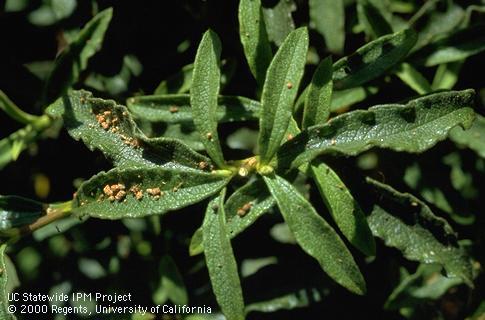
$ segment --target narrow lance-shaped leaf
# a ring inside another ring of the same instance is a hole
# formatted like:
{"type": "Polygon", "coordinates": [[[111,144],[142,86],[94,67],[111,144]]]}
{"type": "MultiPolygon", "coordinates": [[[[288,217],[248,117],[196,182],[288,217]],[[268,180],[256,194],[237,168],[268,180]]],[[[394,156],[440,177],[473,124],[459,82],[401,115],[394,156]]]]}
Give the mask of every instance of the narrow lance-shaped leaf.
{"type": "MultiPolygon", "coordinates": [[[[332,92],[331,100],[330,111],[336,113],[342,113],[346,111],[351,106],[356,103],[360,102],[364,100],[368,97],[377,93],[379,88],[375,87],[365,87],[361,86],[343,90],[335,91],[332,92]]],[[[308,85],[298,98],[295,104],[296,112],[304,107],[304,102],[308,93],[309,86],[308,85]]]]}
{"type": "Polygon", "coordinates": [[[295,168],[310,161],[323,153],[335,152],[348,155],[356,155],[373,147],[387,148],[392,150],[416,153],[422,152],[434,146],[437,142],[446,138],[450,129],[459,125],[467,129],[473,122],[475,115],[472,108],[474,104],[474,90],[469,90],[438,93],[413,100],[404,105],[385,105],[373,107],[366,111],[362,110],[355,111],[341,115],[332,119],[325,124],[311,127],[284,144],[278,152],[278,166],[282,168],[291,167],[295,168]]]}
{"type": "Polygon", "coordinates": [[[335,90],[341,90],[361,85],[382,75],[389,69],[404,59],[415,43],[417,38],[416,33],[409,29],[392,34],[383,36],[371,42],[360,48],[354,53],[337,61],[334,65],[334,70],[333,77],[335,90]]]}
{"type": "Polygon", "coordinates": [[[309,10],[311,25],[324,37],[326,45],[329,51],[336,53],[342,53],[344,48],[345,38],[345,15],[344,0],[309,0],[309,10]]]}
{"type": "Polygon", "coordinates": [[[177,93],[182,93],[189,92],[192,83],[192,79],[193,69],[194,68],[193,63],[185,66],[177,73],[172,76],[166,80],[163,80],[157,87],[154,92],[154,95],[161,95],[177,93]]]}
{"type": "Polygon", "coordinates": [[[271,193],[274,197],[285,220],[298,243],[306,253],[315,258],[326,273],[338,283],[352,292],[359,294],[364,294],[366,290],[365,282],[362,275],[351,254],[337,234],[333,229],[315,210],[312,206],[289,182],[278,176],[271,177],[265,176],[264,179],[271,193]]]}
{"type": "Polygon", "coordinates": [[[368,178],[367,180],[383,197],[379,204],[375,205],[372,213],[368,218],[368,222],[374,235],[384,240],[387,245],[399,249],[407,259],[427,263],[437,263],[444,267],[449,277],[459,277],[470,286],[473,286],[472,266],[470,259],[462,248],[457,245],[456,236],[451,227],[445,220],[434,215],[428,206],[412,195],[405,193],[401,193],[389,186],[368,178]],[[406,210],[399,218],[393,214],[399,206],[401,211],[406,210]]]}
{"type": "Polygon", "coordinates": [[[8,237],[16,235],[18,233],[18,229],[34,222],[39,218],[46,213],[47,207],[42,203],[26,198],[15,196],[4,196],[0,195],[0,236],[4,236],[8,237]]]}
{"type": "MultiPolygon", "coordinates": [[[[465,13],[461,6],[456,3],[450,2],[446,4],[446,10],[443,11],[436,7],[441,3],[438,1],[424,3],[423,7],[427,6],[429,12],[426,16],[426,23],[419,31],[417,45],[412,49],[415,51],[433,42],[438,38],[441,38],[445,34],[461,28],[460,25],[464,23],[465,28],[467,24],[464,19],[465,13]]],[[[424,13],[422,9],[418,10],[424,13]]],[[[412,24],[416,26],[416,23],[412,24]]]]}
{"type": "MultiPolygon", "coordinates": [[[[275,205],[275,200],[268,191],[263,181],[259,179],[247,183],[235,191],[228,199],[225,204],[226,224],[226,230],[230,238],[233,238],[251,226],[258,219],[275,205]]],[[[189,249],[190,255],[196,255],[203,252],[202,233],[202,229],[198,229],[192,237],[189,249]]]]}
{"type": "Polygon", "coordinates": [[[2,110],[13,119],[21,123],[25,124],[29,124],[39,119],[39,117],[27,113],[22,110],[12,101],[9,98],[1,89],[0,91],[0,109],[2,110]]]}
{"type": "Polygon", "coordinates": [[[459,74],[464,61],[458,61],[456,62],[448,63],[439,65],[434,76],[433,81],[431,86],[433,90],[439,90],[448,89],[446,90],[452,89],[457,82],[459,78],[459,74]]]}
{"type": "Polygon", "coordinates": [[[51,126],[52,121],[47,115],[41,116],[35,121],[18,130],[6,137],[0,140],[0,169],[1,169],[12,161],[15,161],[23,150],[27,148],[30,144],[41,138],[44,130],[51,126]]]}
{"type": "Polygon", "coordinates": [[[373,1],[365,0],[357,0],[357,11],[360,23],[363,24],[365,31],[367,35],[373,38],[377,38],[384,35],[389,34],[393,32],[392,27],[386,19],[383,14],[385,6],[381,5],[381,8],[378,8],[373,1]]]}
{"type": "Polygon", "coordinates": [[[418,299],[425,303],[437,300],[447,293],[449,289],[463,283],[462,279],[456,278],[449,278],[441,274],[441,266],[434,264],[420,264],[415,273],[410,275],[405,271],[404,267],[401,267],[401,277],[400,282],[394,289],[383,306],[387,310],[397,310],[404,308],[415,307],[418,299]]]}
{"type": "MultiPolygon", "coordinates": [[[[193,116],[190,104],[190,96],[186,94],[178,94],[174,95],[169,94],[165,95],[156,95],[132,97],[127,100],[127,106],[130,111],[136,118],[152,122],[177,123],[184,123],[186,122],[193,123],[193,116]]],[[[240,121],[254,120],[259,118],[260,106],[260,102],[243,97],[235,96],[218,96],[218,107],[216,112],[218,123],[240,121]]]]}
{"type": "Polygon", "coordinates": [[[299,28],[291,33],[286,39],[279,49],[269,67],[263,89],[261,102],[262,108],[260,119],[260,130],[258,142],[261,160],[261,164],[267,164],[275,154],[286,131],[292,114],[293,105],[304,69],[308,47],[308,33],[306,28],[299,28]]]}
{"type": "Polygon", "coordinates": [[[113,160],[116,167],[151,167],[160,166],[173,168],[183,166],[191,168],[198,168],[210,170],[212,164],[208,158],[197,153],[178,140],[168,138],[148,139],[137,128],[126,108],[117,104],[113,101],[93,98],[91,93],[84,91],[72,91],[66,96],[58,100],[47,109],[46,113],[53,117],[62,117],[64,125],[69,133],[74,139],[83,141],[91,150],[97,149],[103,152],[105,156],[113,160]]]}
{"type": "Polygon", "coordinates": [[[220,69],[219,65],[221,46],[218,36],[212,31],[208,30],[204,35],[198,48],[194,64],[193,81],[190,93],[190,100],[195,124],[206,150],[209,155],[220,168],[225,166],[217,130],[217,115],[218,97],[220,85],[220,69]]]}
{"type": "Polygon", "coordinates": [[[292,12],[296,10],[296,5],[294,0],[279,0],[274,7],[270,8],[263,8],[263,12],[265,23],[266,28],[269,40],[275,44],[279,47],[283,43],[286,38],[295,28],[295,26],[292,15],[292,12]]]}
{"type": "Polygon", "coordinates": [[[239,4],[238,18],[239,18],[240,37],[248,64],[253,75],[261,86],[264,82],[266,71],[272,59],[272,52],[268,37],[260,0],[241,0],[239,4]]]}
{"type": "Polygon", "coordinates": [[[76,37],[58,58],[55,66],[47,81],[45,89],[45,102],[50,103],[60,95],[69,87],[78,80],[80,73],[87,68],[88,60],[100,49],[104,36],[112,17],[113,8],[109,8],[99,13],[86,24],[76,37]]]}
{"type": "Polygon", "coordinates": [[[270,313],[275,312],[279,310],[291,310],[297,308],[302,308],[307,307],[313,303],[321,300],[322,296],[317,289],[312,288],[311,290],[303,289],[280,296],[269,300],[253,302],[246,307],[246,312],[264,312],[270,313]]]}
{"type": "MultiPolygon", "coordinates": [[[[160,304],[165,303],[167,298],[174,304],[182,305],[186,305],[188,302],[188,296],[186,288],[181,274],[173,258],[169,255],[164,255],[160,260],[159,271],[161,279],[160,280],[159,295],[165,298],[154,302],[160,304]]],[[[154,292],[154,296],[156,296],[158,292],[154,292]]]]}
{"type": "Polygon", "coordinates": [[[211,201],[208,205],[203,224],[203,235],[204,251],[206,262],[214,293],[217,301],[222,311],[228,320],[242,320],[245,318],[244,313],[244,305],[243,296],[238,273],[237,265],[226,229],[225,223],[224,202],[225,190],[223,190],[220,195],[211,201]]]}
{"type": "Polygon", "coordinates": [[[8,300],[7,283],[8,279],[7,268],[5,260],[5,252],[7,245],[4,243],[0,245],[0,318],[7,320],[13,320],[17,318],[10,312],[8,300]]]}
{"type": "Polygon", "coordinates": [[[106,219],[135,218],[157,214],[161,214],[182,208],[198,202],[216,193],[227,184],[230,178],[230,173],[225,171],[216,171],[209,173],[192,169],[168,169],[157,167],[159,168],[121,169],[116,168],[106,172],[101,172],[82,184],[76,193],[73,204],[73,212],[83,216],[88,216],[106,219]]]}
{"type": "Polygon", "coordinates": [[[333,84],[332,79],[332,61],[330,56],[321,62],[317,68],[313,76],[306,95],[304,109],[302,127],[304,129],[313,125],[323,123],[327,121],[330,115],[333,84]]]}
{"type": "Polygon", "coordinates": [[[450,135],[451,140],[461,146],[465,146],[476,152],[480,157],[485,158],[485,117],[477,114],[476,118],[474,122],[471,127],[467,130],[463,130],[462,128],[458,127],[451,130],[450,135]]]}
{"type": "MultiPolygon", "coordinates": [[[[155,95],[176,94],[188,93],[192,85],[192,80],[193,74],[194,64],[190,64],[184,66],[179,72],[169,77],[168,79],[164,80],[158,85],[153,94],[155,95]]],[[[236,68],[236,64],[235,60],[228,59],[221,61],[221,85],[222,89],[229,81],[232,77],[236,68]]]]}
{"type": "Polygon", "coordinates": [[[365,254],[371,256],[375,255],[375,243],[371,232],[366,220],[365,216],[360,207],[338,175],[328,166],[322,162],[310,166],[310,171],[328,210],[339,228],[352,245],[365,254]]]}
{"type": "Polygon", "coordinates": [[[485,24],[479,25],[457,31],[445,38],[439,40],[429,45],[414,53],[412,57],[410,57],[410,61],[417,64],[422,64],[429,67],[441,64],[464,60],[468,57],[479,53],[485,50],[485,24]]]}
{"type": "Polygon", "coordinates": [[[351,106],[356,103],[360,102],[364,100],[368,97],[373,95],[377,93],[379,89],[378,87],[354,87],[346,90],[334,91],[332,95],[331,108],[331,112],[343,112],[347,108],[351,106]]]}
{"type": "MultiPolygon", "coordinates": [[[[311,175],[316,184],[328,210],[332,216],[337,225],[349,242],[365,254],[370,256],[375,255],[375,243],[364,215],[361,209],[345,185],[336,173],[328,166],[322,162],[312,162],[309,167],[306,163],[300,166],[299,170],[303,172],[308,171],[311,175]]],[[[293,119],[288,131],[293,136],[299,134],[300,131],[293,119]]]]}
{"type": "Polygon", "coordinates": [[[396,74],[402,81],[419,94],[426,94],[431,92],[432,90],[431,86],[428,80],[416,69],[408,63],[403,62],[396,70],[396,74]]]}

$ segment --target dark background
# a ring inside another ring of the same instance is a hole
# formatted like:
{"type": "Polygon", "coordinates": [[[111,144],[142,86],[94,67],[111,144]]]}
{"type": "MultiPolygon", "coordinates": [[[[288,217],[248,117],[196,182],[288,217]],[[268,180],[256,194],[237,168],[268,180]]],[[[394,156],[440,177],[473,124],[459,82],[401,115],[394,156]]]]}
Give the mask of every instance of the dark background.
{"type": "MultiPolygon", "coordinates": [[[[256,85],[247,68],[239,40],[237,21],[237,1],[178,1],[97,1],[100,9],[113,6],[114,14],[101,51],[90,60],[89,70],[108,76],[119,72],[124,54],[134,54],[144,67],[141,75],[130,82],[129,91],[115,98],[121,103],[131,94],[150,94],[160,81],[175,73],[183,66],[192,62],[202,33],[210,27],[222,38],[222,58],[234,58],[238,63],[234,77],[223,93],[255,97],[256,85]],[[180,54],[176,47],[185,40],[189,41],[190,47],[180,54]]],[[[20,292],[48,292],[53,284],[69,279],[76,291],[83,289],[89,292],[118,288],[134,294],[136,300],[143,305],[150,305],[152,287],[156,277],[156,262],[164,253],[171,253],[185,276],[185,283],[191,296],[191,305],[205,304],[214,305],[214,298],[209,294],[199,295],[196,291],[207,284],[206,270],[190,274],[189,270],[202,260],[188,256],[186,242],[202,220],[204,203],[163,217],[162,228],[168,231],[159,236],[148,233],[142,236],[152,243],[152,254],[148,257],[139,256],[134,251],[122,260],[120,272],[95,281],[85,277],[77,271],[78,258],[82,255],[99,260],[103,265],[109,264],[109,255],[116,251],[117,242],[132,231],[120,222],[91,220],[65,234],[66,243],[74,248],[66,255],[58,257],[46,241],[39,243],[30,238],[23,239],[12,251],[13,261],[17,251],[26,246],[34,247],[44,257],[35,274],[27,275],[19,273],[22,285],[20,292]],[[99,250],[94,247],[106,237],[112,242],[107,248],[99,250]],[[76,248],[76,242],[82,242],[83,249],[76,248]]],[[[316,263],[295,246],[279,244],[271,240],[266,230],[281,218],[271,214],[233,241],[236,259],[273,255],[278,256],[280,266],[265,270],[243,281],[244,291],[248,301],[303,284],[308,287],[321,283],[326,289],[322,301],[313,303],[307,308],[269,314],[251,313],[248,319],[325,319],[329,318],[350,319],[400,319],[398,312],[383,311],[383,304],[397,283],[400,264],[413,271],[417,264],[403,259],[398,251],[384,247],[378,240],[377,257],[368,264],[360,253],[353,251],[367,282],[369,292],[364,297],[357,296],[334,284],[323,274],[316,263]]],[[[112,165],[98,152],[91,152],[82,144],[71,139],[64,130],[57,139],[40,140],[35,150],[23,152],[15,163],[10,164],[0,172],[0,194],[15,194],[47,202],[67,201],[74,191],[73,180],[77,178],[86,179],[101,170],[108,170],[112,165]],[[39,199],[34,191],[33,177],[40,172],[50,179],[50,192],[46,198],[39,199]]],[[[62,31],[83,25],[92,15],[91,1],[78,1],[75,13],[60,23],[45,27],[33,26],[27,19],[28,10],[17,13],[0,13],[0,88],[25,111],[39,114],[41,107],[38,103],[43,84],[25,69],[24,64],[32,61],[53,60],[56,56],[62,31]]],[[[468,288],[458,287],[427,309],[425,318],[431,316],[428,309],[445,314],[448,319],[459,319],[476,305],[468,288]]],[[[368,174],[383,176],[399,190],[408,190],[401,180],[405,166],[415,160],[414,156],[378,150],[380,161],[378,170],[368,174]]],[[[483,69],[484,54],[467,59],[456,88],[474,88],[478,91],[485,86],[485,78],[478,72],[483,69]]],[[[382,92],[357,107],[367,107],[372,104],[399,101],[415,94],[410,89],[390,83],[384,83],[382,92]]],[[[333,164],[346,182],[354,187],[361,203],[366,204],[366,190],[351,178],[363,174],[356,171],[353,159],[343,159],[333,164]]],[[[429,174],[447,172],[448,168],[433,161],[455,148],[450,142],[444,142],[418,159],[424,163],[428,162],[429,174]]],[[[309,20],[306,1],[298,1],[298,9],[293,15],[297,27],[309,20]]],[[[5,136],[21,127],[0,113],[0,137],[5,136]]],[[[348,35],[345,52],[351,52],[364,43],[363,36],[348,35]]],[[[323,39],[312,31],[310,40],[322,56],[326,55],[323,39]]],[[[462,238],[475,238],[477,230],[455,225],[462,238]]],[[[41,1],[31,1],[30,8],[36,8],[41,1]]],[[[475,156],[469,151],[462,151],[470,160],[475,156]]],[[[314,203],[323,208],[322,201],[315,196],[314,203]]],[[[264,6],[272,6],[276,1],[266,1],[264,6]]],[[[228,157],[238,157],[237,153],[227,152],[228,157]]],[[[482,276],[477,287],[484,287],[482,276]]],[[[443,181],[444,189],[450,181],[443,181]]]]}

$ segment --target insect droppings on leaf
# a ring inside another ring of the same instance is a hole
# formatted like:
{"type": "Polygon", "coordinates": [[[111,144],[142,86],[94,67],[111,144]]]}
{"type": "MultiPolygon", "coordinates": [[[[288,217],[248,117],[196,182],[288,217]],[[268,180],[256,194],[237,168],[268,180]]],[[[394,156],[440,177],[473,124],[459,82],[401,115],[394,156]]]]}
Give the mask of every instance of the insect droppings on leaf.
{"type": "Polygon", "coordinates": [[[204,161],[200,161],[198,164],[198,168],[202,170],[204,170],[206,167],[207,169],[208,163],[204,161]]]}
{"type": "Polygon", "coordinates": [[[249,212],[252,207],[252,203],[250,202],[246,203],[242,206],[242,207],[237,210],[237,214],[239,217],[243,217],[249,212]]]}
{"type": "Polygon", "coordinates": [[[129,191],[133,193],[133,197],[134,196],[136,200],[141,200],[143,197],[143,192],[138,185],[134,185],[130,187],[129,191]]]}
{"type": "Polygon", "coordinates": [[[115,196],[114,196],[117,201],[121,201],[125,198],[126,194],[127,193],[123,190],[121,190],[117,192],[115,196]]]}
{"type": "Polygon", "coordinates": [[[148,188],[147,187],[146,192],[149,194],[153,196],[158,195],[162,194],[161,193],[161,192],[160,188],[156,187],[157,188],[148,188]]]}
{"type": "Polygon", "coordinates": [[[103,189],[104,194],[107,196],[109,201],[114,202],[115,200],[120,201],[122,201],[126,196],[125,185],[120,183],[116,184],[110,185],[105,185],[103,189]]]}
{"type": "Polygon", "coordinates": [[[113,191],[111,189],[109,185],[105,185],[105,187],[103,189],[104,195],[105,193],[108,197],[109,196],[113,195],[113,191]]]}

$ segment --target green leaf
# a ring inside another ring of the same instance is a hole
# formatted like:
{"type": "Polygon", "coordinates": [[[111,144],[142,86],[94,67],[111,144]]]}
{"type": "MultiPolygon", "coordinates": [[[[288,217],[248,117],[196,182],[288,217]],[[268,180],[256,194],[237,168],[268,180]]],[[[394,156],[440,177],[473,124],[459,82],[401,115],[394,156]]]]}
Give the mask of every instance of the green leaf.
{"type": "Polygon", "coordinates": [[[324,37],[326,45],[329,51],[339,54],[343,52],[345,40],[345,19],[344,0],[309,0],[309,13],[311,26],[314,28],[324,37]]]}
{"type": "Polygon", "coordinates": [[[250,277],[254,275],[259,271],[268,266],[277,264],[278,260],[276,256],[270,256],[266,257],[263,257],[252,259],[251,258],[243,260],[241,266],[241,274],[243,278],[245,278],[250,277]]]}
{"type": "Polygon", "coordinates": [[[214,294],[219,305],[222,311],[228,320],[233,320],[244,319],[244,304],[242,291],[238,273],[237,265],[225,225],[224,199],[225,193],[225,188],[219,196],[214,199],[208,204],[203,224],[203,238],[205,259],[211,281],[214,294]]]}
{"type": "MultiPolygon", "coordinates": [[[[275,200],[268,191],[264,183],[260,178],[249,182],[235,191],[228,199],[224,205],[226,217],[226,229],[230,238],[233,238],[245,230],[264,214],[274,206],[275,200]]],[[[189,252],[191,256],[202,253],[203,249],[202,238],[201,239],[202,230],[198,229],[192,237],[189,248],[189,252]]]]}
{"type": "Polygon", "coordinates": [[[463,64],[463,61],[454,62],[445,64],[440,64],[437,69],[431,86],[433,90],[449,90],[453,88],[458,81],[461,68],[463,64]]]}
{"type": "Polygon", "coordinates": [[[354,293],[359,294],[364,294],[366,290],[365,282],[363,277],[351,254],[337,234],[329,224],[320,216],[317,213],[310,203],[288,182],[279,176],[270,177],[264,175],[264,179],[271,193],[274,197],[283,216],[298,243],[306,253],[315,258],[326,273],[338,283],[354,293]]]}
{"type": "Polygon", "coordinates": [[[203,234],[202,227],[199,227],[194,233],[191,238],[191,240],[189,246],[189,254],[190,256],[194,256],[200,254],[204,251],[203,242],[203,234]]]}
{"type": "Polygon", "coordinates": [[[269,67],[263,89],[261,102],[262,108],[260,119],[260,132],[258,141],[261,160],[261,164],[267,164],[275,154],[286,131],[292,114],[293,105],[304,69],[308,47],[308,33],[306,28],[299,28],[291,33],[280,47],[269,67]]]}
{"type": "Polygon", "coordinates": [[[426,94],[431,92],[432,90],[431,86],[427,79],[417,70],[411,65],[407,63],[402,63],[397,69],[396,75],[405,83],[419,94],[426,94]]]}
{"type": "Polygon", "coordinates": [[[183,93],[189,92],[192,84],[192,77],[194,66],[193,64],[189,64],[184,66],[179,72],[173,75],[166,80],[164,80],[158,85],[153,94],[158,95],[172,94],[183,93]]]}
{"type": "Polygon", "coordinates": [[[412,50],[417,50],[437,40],[445,34],[453,31],[459,28],[465,14],[464,10],[457,4],[452,4],[448,3],[444,12],[435,7],[439,4],[437,0],[430,9],[430,13],[429,18],[423,28],[419,31],[418,38],[415,48],[412,50]]]}
{"type": "Polygon", "coordinates": [[[264,183],[261,179],[258,179],[247,183],[235,191],[227,200],[225,204],[226,222],[226,226],[229,236],[232,238],[238,235],[254,223],[258,219],[275,205],[275,200],[268,191],[264,183]]]}
{"type": "MultiPolygon", "coordinates": [[[[131,113],[137,118],[152,122],[178,123],[182,123],[186,122],[193,123],[193,117],[190,105],[190,96],[186,94],[168,94],[164,95],[156,95],[132,97],[127,100],[127,106],[131,113]]],[[[235,96],[219,96],[216,116],[218,123],[253,120],[259,118],[260,106],[260,102],[243,97],[235,96]]]]}
{"type": "Polygon", "coordinates": [[[72,14],[75,9],[77,4],[76,0],[44,0],[42,5],[38,8],[30,13],[28,16],[29,21],[33,24],[37,26],[49,26],[59,21],[68,17],[72,14]]]}
{"type": "Polygon", "coordinates": [[[436,300],[443,296],[449,289],[462,283],[461,279],[457,278],[448,278],[440,274],[441,268],[439,265],[431,264],[421,264],[413,275],[406,274],[401,276],[401,281],[388,298],[384,306],[385,309],[390,310],[398,310],[402,308],[414,308],[418,305],[423,304],[427,304],[431,300],[436,300]]]}
{"type": "Polygon", "coordinates": [[[11,12],[20,12],[26,9],[29,5],[29,0],[7,0],[4,2],[4,6],[3,8],[4,12],[8,13],[11,12]]]}
{"type": "Polygon", "coordinates": [[[451,153],[444,157],[442,162],[451,167],[450,169],[444,167],[440,167],[441,163],[434,161],[428,163],[424,162],[417,162],[407,167],[404,173],[403,180],[406,184],[416,192],[425,200],[449,215],[454,221],[462,225],[469,225],[473,223],[477,216],[469,206],[470,195],[476,194],[478,192],[473,185],[473,180],[470,175],[462,171],[461,166],[461,161],[457,153],[451,153]],[[441,179],[437,180],[435,172],[439,169],[448,172],[451,168],[449,179],[453,187],[458,186],[457,183],[461,184],[460,189],[464,187],[468,197],[461,193],[461,198],[448,187],[444,187],[450,183],[448,182],[444,183],[446,176],[441,179]]]}
{"type": "Polygon", "coordinates": [[[100,173],[83,183],[77,191],[73,204],[73,212],[82,216],[87,216],[105,219],[137,218],[157,214],[163,214],[169,211],[176,210],[198,202],[216,193],[227,184],[230,178],[227,172],[216,171],[209,173],[193,169],[169,169],[159,167],[155,168],[123,169],[116,168],[109,171],[100,173]]]}
{"type": "Polygon", "coordinates": [[[398,151],[417,153],[425,151],[447,137],[449,130],[459,125],[467,129],[473,122],[475,115],[472,108],[474,104],[474,90],[469,90],[438,93],[412,100],[405,105],[398,104],[375,106],[366,111],[358,110],[341,115],[332,119],[325,124],[311,127],[284,144],[278,152],[278,166],[282,168],[291,167],[296,168],[305,163],[309,162],[321,154],[335,152],[347,155],[356,155],[373,147],[386,148],[398,151]]]}
{"type": "Polygon", "coordinates": [[[356,103],[360,102],[373,95],[377,93],[379,89],[378,87],[357,87],[343,90],[335,91],[332,94],[332,99],[330,108],[332,112],[340,112],[356,103]]]}
{"type": "Polygon", "coordinates": [[[21,110],[16,104],[12,102],[4,92],[0,89],[0,109],[2,110],[13,119],[21,123],[25,124],[29,124],[39,119],[38,116],[31,115],[21,110]]]}
{"type": "Polygon", "coordinates": [[[269,41],[260,0],[240,0],[238,15],[239,20],[240,38],[249,67],[258,84],[262,85],[264,82],[266,71],[272,59],[273,55],[269,41]]]}
{"type": "MultiPolygon", "coordinates": [[[[194,124],[185,124],[181,123],[179,124],[171,124],[167,125],[163,133],[155,134],[154,138],[155,137],[173,138],[183,142],[190,148],[197,151],[203,151],[206,149],[200,139],[200,136],[195,128],[194,124]]],[[[154,123],[156,125],[158,124],[154,123]]]]}
{"type": "Polygon", "coordinates": [[[322,61],[317,68],[313,76],[306,95],[304,109],[302,127],[304,129],[313,125],[323,123],[327,121],[330,115],[330,106],[332,95],[333,82],[332,81],[332,61],[330,57],[322,61]]]}
{"type": "Polygon", "coordinates": [[[21,227],[32,223],[46,213],[44,204],[26,198],[15,196],[4,196],[0,195],[0,235],[4,236],[8,236],[15,232],[15,230],[21,227]]]}
{"type": "Polygon", "coordinates": [[[359,86],[382,75],[390,68],[403,60],[414,45],[416,41],[417,37],[416,33],[410,29],[383,36],[367,44],[360,48],[354,53],[337,61],[334,65],[334,71],[333,75],[334,85],[334,89],[341,90],[359,86]]]}
{"type": "Polygon", "coordinates": [[[313,302],[317,302],[322,300],[322,297],[320,293],[317,289],[312,288],[311,290],[303,289],[282,296],[267,300],[255,302],[250,304],[246,306],[246,313],[253,312],[262,312],[266,313],[275,312],[279,310],[291,310],[297,308],[302,308],[307,307],[313,302]]]}
{"type": "Polygon", "coordinates": [[[0,246],[0,318],[7,320],[13,320],[17,318],[9,311],[8,306],[9,306],[8,299],[7,285],[8,279],[7,268],[5,258],[5,250],[7,246],[4,242],[0,246]]]}
{"type": "Polygon", "coordinates": [[[219,38],[213,31],[209,30],[204,35],[198,48],[194,64],[193,81],[190,93],[190,102],[195,124],[207,152],[217,165],[222,168],[225,164],[219,140],[217,129],[217,115],[218,97],[220,85],[220,69],[219,65],[221,46],[219,38]]]}
{"type": "MultiPolygon", "coordinates": [[[[173,94],[177,94],[188,93],[192,85],[192,81],[194,65],[190,64],[185,66],[177,73],[164,80],[158,85],[153,94],[156,95],[173,94]]],[[[226,60],[221,60],[221,88],[223,88],[229,81],[232,77],[236,68],[236,61],[230,59],[226,60]]]]}
{"type": "Polygon", "coordinates": [[[159,288],[154,292],[154,302],[157,304],[164,304],[166,301],[166,299],[159,299],[160,296],[168,298],[173,303],[177,305],[188,305],[188,295],[184,284],[183,279],[175,262],[172,257],[168,255],[163,255],[160,261],[159,271],[161,276],[159,288]]]}
{"type": "Polygon", "coordinates": [[[35,121],[21,129],[0,140],[0,169],[1,169],[11,162],[16,160],[22,151],[28,147],[32,143],[41,138],[44,131],[53,124],[49,117],[44,115],[40,117],[35,121]]]}
{"type": "Polygon", "coordinates": [[[111,96],[119,96],[128,91],[131,79],[140,75],[143,69],[143,67],[138,59],[134,55],[128,54],[123,57],[123,61],[119,72],[115,74],[106,75],[93,72],[84,81],[84,85],[94,89],[99,92],[105,93],[111,96]]]}
{"type": "Polygon", "coordinates": [[[345,185],[336,173],[328,166],[325,163],[321,162],[310,166],[310,172],[316,184],[328,210],[341,231],[351,244],[365,254],[369,256],[375,255],[375,245],[373,237],[366,220],[364,213],[345,185]]]}
{"type": "Polygon", "coordinates": [[[424,65],[429,67],[441,64],[464,60],[468,57],[479,53],[485,50],[485,24],[483,24],[456,31],[447,37],[441,39],[427,46],[416,52],[410,58],[410,62],[424,65]]]}
{"type": "Polygon", "coordinates": [[[367,181],[384,197],[380,204],[374,206],[372,214],[368,218],[368,222],[374,235],[384,240],[386,245],[399,249],[407,259],[427,263],[437,263],[444,267],[449,277],[458,277],[473,288],[473,275],[471,261],[463,249],[459,247],[456,241],[456,235],[449,224],[442,218],[435,216],[427,205],[409,193],[401,193],[389,186],[368,178],[367,181]],[[393,215],[390,211],[396,211],[396,207],[400,207],[404,214],[399,218],[393,215]]]}
{"type": "Polygon", "coordinates": [[[64,125],[72,137],[77,140],[81,140],[92,150],[97,149],[103,152],[105,156],[113,160],[116,167],[153,167],[157,166],[170,167],[177,167],[184,166],[197,169],[202,163],[205,168],[211,168],[211,163],[209,159],[193,151],[180,141],[168,138],[151,139],[147,138],[139,131],[125,107],[118,105],[113,101],[93,98],[91,93],[84,91],[72,91],[66,96],[58,100],[47,109],[46,113],[55,118],[62,117],[64,121],[64,125]]]}
{"type": "Polygon", "coordinates": [[[387,10],[381,1],[357,0],[357,9],[359,21],[364,27],[364,29],[367,35],[372,38],[377,38],[384,35],[392,33],[393,31],[392,27],[386,18],[383,14],[387,10]],[[378,7],[376,4],[378,3],[382,4],[378,7]]]}
{"type": "Polygon", "coordinates": [[[279,47],[284,41],[291,32],[295,29],[295,25],[292,16],[292,12],[296,10],[296,6],[293,0],[279,0],[277,4],[272,8],[263,8],[263,14],[265,22],[266,29],[268,36],[269,40],[275,43],[279,47]]]}
{"type": "Polygon", "coordinates": [[[450,139],[459,145],[467,147],[476,152],[480,157],[485,158],[485,117],[477,114],[475,120],[472,125],[468,130],[464,130],[458,127],[451,130],[450,133],[450,139]]]}
{"type": "Polygon", "coordinates": [[[58,58],[55,66],[47,81],[44,94],[46,104],[50,103],[58,97],[73,84],[78,80],[81,72],[87,68],[88,60],[100,49],[104,36],[112,17],[113,8],[109,8],[101,12],[91,19],[77,35],[75,39],[62,53],[58,58]]]}

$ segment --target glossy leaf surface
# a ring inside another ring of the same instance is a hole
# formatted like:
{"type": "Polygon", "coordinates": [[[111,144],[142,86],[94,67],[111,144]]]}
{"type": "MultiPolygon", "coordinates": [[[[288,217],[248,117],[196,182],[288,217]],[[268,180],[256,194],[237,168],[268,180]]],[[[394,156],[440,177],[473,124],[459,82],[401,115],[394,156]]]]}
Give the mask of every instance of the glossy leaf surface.
{"type": "Polygon", "coordinates": [[[354,293],[359,294],[364,294],[366,290],[365,282],[363,277],[351,254],[337,234],[329,224],[320,216],[317,213],[313,207],[291,184],[279,176],[271,177],[263,177],[271,193],[274,197],[283,216],[297,242],[305,252],[317,260],[324,271],[338,283],[354,293]]]}
{"type": "Polygon", "coordinates": [[[350,112],[334,118],[325,124],[311,127],[284,144],[278,152],[279,166],[283,167],[290,166],[295,168],[310,161],[321,154],[334,152],[349,155],[356,155],[373,147],[386,148],[398,151],[417,153],[425,151],[447,137],[449,130],[459,125],[467,129],[473,122],[475,115],[472,108],[474,104],[474,90],[469,90],[438,93],[413,100],[404,105],[387,105],[375,106],[366,111],[362,110],[350,112]]]}

